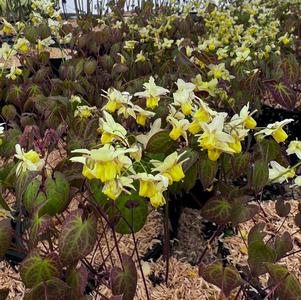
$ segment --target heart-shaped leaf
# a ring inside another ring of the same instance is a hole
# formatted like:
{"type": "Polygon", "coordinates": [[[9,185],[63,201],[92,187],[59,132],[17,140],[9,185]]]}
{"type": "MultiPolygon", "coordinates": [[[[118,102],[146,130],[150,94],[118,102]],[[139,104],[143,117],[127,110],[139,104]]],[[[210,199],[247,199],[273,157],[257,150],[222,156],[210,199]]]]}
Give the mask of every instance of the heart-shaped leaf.
{"type": "Polygon", "coordinates": [[[113,267],[110,276],[113,295],[119,295],[117,296],[123,295],[123,300],[133,300],[136,292],[137,282],[137,271],[134,263],[131,257],[127,255],[123,254],[122,256],[123,270],[117,267],[113,267]]]}
{"type": "Polygon", "coordinates": [[[248,182],[249,182],[250,187],[256,192],[254,193],[259,193],[268,182],[269,178],[269,172],[268,165],[265,161],[261,160],[257,160],[254,164],[250,173],[248,182]]]}
{"type": "Polygon", "coordinates": [[[52,278],[52,279],[45,281],[47,282],[42,282],[32,288],[32,290],[25,295],[24,300],[54,300],[63,299],[68,291],[69,287],[66,283],[61,280],[57,278],[52,278]]]}
{"type": "Polygon", "coordinates": [[[265,223],[259,223],[255,225],[251,228],[251,229],[248,235],[248,245],[249,245],[254,242],[259,241],[263,241],[263,239],[266,235],[266,232],[263,231],[265,227],[265,223]]]}
{"type": "Polygon", "coordinates": [[[67,294],[67,300],[79,299],[83,294],[88,281],[88,273],[86,268],[83,264],[78,268],[72,268],[68,270],[67,269],[66,282],[69,285],[70,289],[67,294]]]}
{"type": "Polygon", "coordinates": [[[55,180],[50,177],[47,178],[45,184],[47,202],[43,205],[39,211],[39,215],[41,216],[45,214],[52,216],[63,211],[63,210],[67,205],[69,201],[69,191],[70,187],[68,182],[60,172],[56,172],[54,175],[55,180]]]}
{"type": "Polygon", "coordinates": [[[13,229],[12,231],[11,223],[10,219],[4,219],[0,220],[0,260],[6,253],[10,246],[13,234],[13,229]]]}
{"type": "Polygon", "coordinates": [[[273,249],[267,245],[262,241],[255,241],[248,245],[248,263],[252,274],[258,276],[263,274],[267,272],[266,268],[264,263],[269,262],[275,262],[277,257],[277,255],[274,249],[273,249]]]}
{"type": "Polygon", "coordinates": [[[59,250],[60,256],[62,263],[66,265],[71,264],[75,262],[89,254],[93,249],[97,236],[97,222],[95,217],[91,215],[87,219],[83,220],[83,210],[76,210],[70,214],[63,224],[62,230],[59,239],[59,250]]]}
{"type": "Polygon", "coordinates": [[[278,299],[293,300],[300,300],[301,298],[301,287],[300,283],[295,276],[288,271],[288,269],[282,266],[276,264],[268,263],[267,262],[266,267],[271,277],[272,281],[276,286],[277,284],[276,293],[277,297],[278,295],[278,299]]]}
{"type": "Polygon", "coordinates": [[[206,219],[212,222],[219,224],[224,224],[228,222],[230,220],[232,211],[232,206],[229,201],[222,197],[214,197],[207,201],[203,208],[201,210],[201,215],[206,219]]]}
{"type": "Polygon", "coordinates": [[[233,289],[237,288],[239,286],[243,283],[239,273],[236,269],[231,266],[228,266],[224,267],[222,262],[217,261],[209,265],[201,272],[201,276],[208,282],[213,284],[220,288],[223,293],[228,297],[233,289]]]}
{"type": "Polygon", "coordinates": [[[255,216],[258,211],[258,206],[253,204],[249,204],[247,203],[247,199],[244,197],[238,197],[240,198],[236,198],[230,203],[232,204],[231,221],[233,224],[235,226],[239,224],[247,221],[253,217],[255,216]]]}
{"type": "Polygon", "coordinates": [[[146,152],[153,153],[162,153],[167,154],[172,153],[176,149],[174,141],[170,139],[168,131],[164,131],[162,130],[152,135],[147,144],[146,148],[146,152]]]}
{"type": "Polygon", "coordinates": [[[54,253],[51,254],[46,257],[42,257],[37,253],[31,253],[22,263],[20,269],[20,275],[24,284],[27,288],[31,288],[37,285],[42,282],[46,281],[55,277],[60,277],[60,267],[58,255],[54,253]]]}
{"type": "Polygon", "coordinates": [[[35,214],[32,220],[32,222],[30,230],[30,235],[29,244],[30,248],[36,247],[35,246],[39,240],[40,236],[44,234],[51,225],[52,224],[52,220],[50,216],[44,215],[41,217],[38,216],[38,214],[35,214]]]}
{"type": "Polygon", "coordinates": [[[293,249],[293,243],[291,237],[291,235],[287,231],[283,233],[282,236],[277,236],[274,243],[274,247],[277,255],[277,260],[281,259],[287,253],[293,249]]]}
{"type": "Polygon", "coordinates": [[[275,207],[277,214],[281,217],[285,217],[290,213],[291,207],[290,203],[288,202],[285,203],[283,199],[281,198],[276,201],[275,207]]]}
{"type": "Polygon", "coordinates": [[[202,153],[199,162],[199,173],[200,179],[202,183],[204,189],[206,189],[210,187],[216,175],[218,169],[217,167],[217,163],[214,161],[209,160],[208,156],[204,153],[202,153]]]}

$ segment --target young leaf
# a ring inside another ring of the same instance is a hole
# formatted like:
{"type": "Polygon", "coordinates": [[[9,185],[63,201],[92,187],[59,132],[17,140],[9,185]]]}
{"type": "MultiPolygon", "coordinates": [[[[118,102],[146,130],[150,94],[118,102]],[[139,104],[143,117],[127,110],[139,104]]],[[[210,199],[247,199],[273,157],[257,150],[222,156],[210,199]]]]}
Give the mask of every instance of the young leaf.
{"type": "Polygon", "coordinates": [[[277,256],[277,260],[281,259],[286,253],[290,252],[293,248],[293,243],[290,235],[287,231],[283,233],[282,236],[277,236],[275,240],[274,246],[277,256]]]}
{"type": "Polygon", "coordinates": [[[237,270],[231,266],[228,266],[224,267],[222,262],[217,261],[207,266],[201,273],[202,277],[207,281],[215,285],[220,288],[227,298],[229,296],[232,290],[236,288],[242,284],[242,280],[237,270]]]}
{"type": "Polygon", "coordinates": [[[117,267],[113,267],[111,273],[110,277],[113,295],[119,295],[117,296],[123,295],[123,300],[133,300],[136,292],[137,282],[137,271],[134,263],[131,257],[127,255],[123,254],[122,257],[122,261],[124,269],[124,270],[121,269],[117,267]]]}
{"type": "Polygon", "coordinates": [[[60,277],[60,267],[58,255],[54,253],[51,254],[46,257],[42,257],[37,253],[31,253],[22,263],[20,269],[20,275],[24,284],[27,288],[31,288],[37,285],[42,282],[46,281],[54,277],[60,277]]]}
{"type": "Polygon", "coordinates": [[[208,160],[210,159],[206,156],[208,155],[201,155],[201,157],[199,161],[199,173],[200,179],[202,183],[204,189],[207,189],[212,183],[216,175],[217,171],[217,163],[214,161],[208,160]]]}
{"type": "Polygon", "coordinates": [[[52,220],[50,216],[45,215],[41,217],[38,216],[38,214],[35,214],[33,218],[30,230],[30,235],[29,244],[30,248],[36,247],[35,246],[39,240],[40,236],[45,233],[52,223],[52,220]]]}
{"type": "Polygon", "coordinates": [[[224,224],[228,222],[230,220],[232,211],[232,206],[229,201],[222,197],[214,197],[207,201],[203,208],[201,210],[201,215],[206,219],[209,221],[219,224],[224,224]]]}
{"type": "Polygon", "coordinates": [[[259,209],[257,205],[247,203],[247,199],[243,197],[238,197],[240,198],[236,198],[231,202],[232,208],[231,217],[231,221],[233,224],[235,226],[239,224],[247,221],[253,217],[255,216],[259,209]]]}
{"type": "Polygon", "coordinates": [[[59,247],[59,252],[62,263],[66,265],[76,262],[83,257],[84,257],[92,251],[97,237],[97,224],[96,220],[94,216],[90,216],[84,220],[82,219],[83,211],[81,210],[76,210],[70,214],[63,224],[62,231],[59,237],[58,245],[59,247]]]}
{"type": "Polygon", "coordinates": [[[61,280],[57,278],[53,278],[51,279],[40,283],[32,288],[32,290],[25,295],[24,300],[54,300],[63,299],[68,291],[69,287],[66,283],[61,280]]]}
{"type": "Polygon", "coordinates": [[[46,190],[47,202],[43,205],[39,211],[39,215],[41,216],[45,214],[52,216],[63,211],[63,210],[67,205],[69,201],[69,191],[70,187],[68,182],[61,173],[57,172],[54,175],[55,180],[50,177],[47,178],[45,184],[46,190]]]}
{"type": "Polygon", "coordinates": [[[83,294],[88,281],[88,273],[86,268],[83,264],[78,268],[74,268],[67,270],[66,281],[67,284],[69,285],[70,289],[67,293],[67,300],[79,299],[83,294]]]}
{"type": "Polygon", "coordinates": [[[258,276],[263,274],[267,272],[266,268],[264,263],[269,262],[275,262],[277,257],[275,250],[270,247],[267,245],[262,241],[255,241],[248,245],[248,263],[252,274],[258,276]]]}
{"type": "Polygon", "coordinates": [[[251,188],[256,192],[254,193],[259,193],[267,183],[269,179],[269,172],[268,165],[265,161],[261,160],[257,160],[254,164],[250,173],[249,180],[249,184],[251,188]]]}
{"type": "Polygon", "coordinates": [[[268,263],[267,262],[266,267],[269,273],[274,284],[277,285],[276,293],[278,297],[278,299],[293,300],[300,300],[301,298],[301,286],[299,282],[295,276],[289,272],[287,268],[276,264],[268,263]]]}
{"type": "Polygon", "coordinates": [[[248,245],[249,245],[254,242],[258,241],[262,241],[265,236],[266,236],[266,232],[263,231],[265,227],[265,223],[259,223],[255,225],[254,225],[251,229],[248,235],[248,245]]]}
{"type": "Polygon", "coordinates": [[[11,223],[10,219],[4,219],[0,220],[0,260],[6,253],[10,246],[13,234],[13,229],[12,231],[11,223]]]}
{"type": "Polygon", "coordinates": [[[275,207],[277,214],[281,217],[285,217],[290,213],[291,207],[290,203],[288,202],[284,203],[284,200],[281,198],[276,201],[275,207]]]}

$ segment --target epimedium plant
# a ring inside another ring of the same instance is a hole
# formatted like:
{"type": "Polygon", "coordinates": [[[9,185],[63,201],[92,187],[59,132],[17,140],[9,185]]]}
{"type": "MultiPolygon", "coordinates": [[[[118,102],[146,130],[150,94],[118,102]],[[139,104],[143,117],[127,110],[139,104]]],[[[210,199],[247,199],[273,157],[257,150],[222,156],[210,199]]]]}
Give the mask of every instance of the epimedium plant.
{"type": "MultiPolygon", "coordinates": [[[[253,289],[263,298],[300,299],[300,285],[294,274],[281,264],[281,259],[294,254],[292,238],[288,232],[268,236],[264,223],[255,224],[245,241],[248,251],[248,268],[243,268],[228,261],[216,261],[204,266],[203,260],[212,243],[229,226],[239,229],[239,224],[263,214],[260,200],[266,185],[294,180],[293,188],[300,186],[299,165],[301,142],[293,139],[288,143],[286,129],[294,120],[286,119],[264,126],[256,122],[256,109],[260,110],[260,99],[267,88],[277,103],[289,109],[295,107],[297,96],[292,84],[299,81],[298,48],[298,1],[290,5],[269,1],[264,5],[259,1],[227,7],[197,6],[197,19],[193,21],[189,14],[190,4],[179,15],[165,7],[153,14],[150,2],[131,17],[123,17],[122,2],[117,4],[113,14],[99,20],[91,18],[79,20],[76,28],[62,22],[52,3],[38,1],[33,3],[34,10],[28,23],[11,24],[4,20],[3,33],[14,34],[14,45],[3,44],[0,53],[5,60],[1,75],[1,94],[3,122],[0,126],[1,143],[0,150],[3,162],[0,172],[2,218],[0,222],[0,256],[16,266],[26,289],[26,299],[67,299],[88,299],[91,291],[100,293],[97,288],[102,285],[111,287],[112,295],[101,295],[105,299],[134,299],[139,271],[144,280],[146,296],[150,300],[134,235],[144,226],[150,209],[168,210],[173,195],[187,193],[196,186],[212,192],[212,197],[204,203],[200,200],[202,217],[218,226],[199,258],[200,276],[221,289],[221,299],[237,289],[235,299],[253,289]],[[100,266],[93,264],[96,250],[102,252],[101,237],[110,232],[119,258],[119,263],[110,262],[111,248],[100,266]],[[119,234],[132,236],[138,261],[138,271],[132,256],[120,252],[117,238],[119,234]],[[57,66],[51,61],[48,47],[55,44],[68,46],[71,56],[57,66]],[[15,55],[21,60],[21,66],[8,68],[9,58],[15,55]],[[270,279],[267,287],[258,279],[267,273],[270,279]]],[[[276,211],[285,221],[291,210],[289,203],[279,199],[275,204],[276,211]]],[[[300,227],[300,204],[294,220],[300,227]]],[[[165,244],[168,250],[168,226],[165,226],[165,244]]]]}

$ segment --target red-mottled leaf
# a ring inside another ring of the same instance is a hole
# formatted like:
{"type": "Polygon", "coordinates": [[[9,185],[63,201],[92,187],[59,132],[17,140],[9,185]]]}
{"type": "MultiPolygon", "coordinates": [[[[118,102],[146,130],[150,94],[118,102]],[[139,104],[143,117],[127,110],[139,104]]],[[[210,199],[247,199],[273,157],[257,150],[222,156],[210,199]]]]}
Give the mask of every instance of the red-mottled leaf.
{"type": "Polygon", "coordinates": [[[72,268],[67,270],[66,281],[67,284],[69,285],[70,289],[67,294],[67,300],[79,299],[83,294],[88,281],[88,273],[86,268],[83,264],[78,268],[72,268]]]}
{"type": "Polygon", "coordinates": [[[67,265],[75,262],[84,257],[92,251],[97,237],[97,224],[96,220],[94,216],[89,216],[87,219],[83,220],[83,210],[77,210],[72,212],[65,221],[59,238],[59,252],[62,263],[67,265]]]}
{"type": "Polygon", "coordinates": [[[293,243],[290,235],[287,231],[283,233],[282,236],[277,236],[274,243],[274,247],[277,255],[277,260],[281,259],[286,253],[290,252],[293,248],[293,243]]]}
{"type": "Polygon", "coordinates": [[[125,300],[133,300],[136,292],[137,282],[137,271],[134,263],[131,257],[127,255],[123,254],[122,256],[122,260],[124,268],[124,270],[121,269],[117,267],[113,267],[110,276],[113,295],[117,295],[118,296],[123,295],[122,299],[125,300]]]}

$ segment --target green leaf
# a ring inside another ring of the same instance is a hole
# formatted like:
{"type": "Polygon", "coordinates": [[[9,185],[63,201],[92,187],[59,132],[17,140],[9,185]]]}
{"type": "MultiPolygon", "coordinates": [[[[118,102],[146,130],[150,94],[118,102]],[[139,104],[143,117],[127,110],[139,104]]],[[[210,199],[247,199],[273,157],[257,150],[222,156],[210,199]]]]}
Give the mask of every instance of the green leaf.
{"type": "Polygon", "coordinates": [[[170,139],[168,131],[160,131],[151,136],[151,137],[148,142],[145,151],[151,153],[160,153],[169,154],[176,150],[176,146],[174,141],[170,139]]]}
{"type": "Polygon", "coordinates": [[[224,267],[222,262],[217,261],[207,266],[206,267],[201,273],[202,277],[207,281],[215,285],[221,289],[221,290],[225,295],[227,297],[230,295],[231,291],[239,286],[243,283],[239,273],[236,269],[231,266],[228,266],[224,267]]]}
{"type": "Polygon", "coordinates": [[[66,281],[66,282],[70,287],[70,289],[67,294],[67,300],[79,299],[83,294],[88,281],[88,274],[87,270],[84,265],[82,265],[78,268],[74,268],[67,270],[66,281]]]}
{"type": "Polygon", "coordinates": [[[258,211],[258,206],[253,204],[249,205],[248,205],[246,197],[238,197],[240,198],[235,198],[232,202],[231,200],[232,208],[231,217],[231,221],[233,224],[235,226],[239,224],[247,221],[254,217],[258,211]]]}
{"type": "Polygon", "coordinates": [[[198,167],[196,163],[195,162],[185,173],[185,177],[183,181],[182,186],[185,190],[187,192],[191,190],[195,185],[197,179],[198,171],[198,167]]]}
{"type": "Polygon", "coordinates": [[[140,197],[137,193],[130,194],[132,195],[123,194],[118,197],[116,201],[116,208],[117,206],[116,215],[121,217],[120,218],[114,229],[119,233],[124,234],[129,234],[132,232],[130,226],[134,232],[138,232],[143,226],[145,224],[148,212],[148,207],[147,203],[145,199],[140,197]]]}
{"type": "Polygon", "coordinates": [[[6,253],[10,246],[13,234],[13,231],[11,225],[11,220],[9,219],[4,219],[0,220],[0,260],[6,253]]]}
{"type": "Polygon", "coordinates": [[[266,267],[271,277],[272,281],[275,285],[278,285],[276,290],[276,294],[278,297],[278,299],[293,300],[300,300],[301,298],[301,287],[300,283],[294,275],[289,272],[287,268],[276,264],[268,263],[267,262],[266,267]]]}
{"type": "Polygon", "coordinates": [[[275,262],[275,261],[277,257],[275,250],[270,247],[267,245],[262,241],[255,241],[248,245],[248,262],[251,272],[254,276],[258,276],[263,274],[267,272],[266,268],[264,263],[269,262],[275,262]]]}
{"type": "Polygon", "coordinates": [[[46,257],[42,257],[37,253],[31,253],[22,263],[20,269],[20,275],[24,284],[27,288],[31,288],[37,285],[42,282],[46,281],[54,277],[60,277],[60,268],[58,255],[54,253],[51,254],[46,257]]]}
{"type": "Polygon", "coordinates": [[[269,163],[269,162],[273,160],[277,160],[278,161],[281,157],[281,148],[279,144],[274,140],[270,139],[264,139],[258,143],[258,152],[260,152],[261,156],[265,162],[269,163]]]}
{"type": "Polygon", "coordinates": [[[232,211],[232,207],[229,201],[222,197],[214,197],[207,201],[203,208],[201,210],[201,215],[206,219],[212,222],[219,224],[224,224],[228,222],[230,220],[232,211]]]}
{"type": "Polygon", "coordinates": [[[0,146],[0,156],[5,157],[9,157],[14,155],[15,153],[15,145],[19,143],[19,139],[22,133],[19,129],[12,128],[8,130],[7,129],[5,136],[1,145],[0,146]]]}
{"type": "Polygon", "coordinates": [[[94,216],[90,216],[84,220],[82,218],[83,214],[83,210],[76,210],[70,214],[63,224],[62,230],[59,239],[58,244],[59,248],[59,252],[62,263],[66,265],[71,264],[76,262],[90,253],[93,249],[97,236],[97,222],[94,216]]]}
{"type": "Polygon", "coordinates": [[[112,290],[113,295],[119,295],[123,294],[123,300],[133,300],[136,292],[137,282],[137,271],[134,263],[131,257],[127,255],[123,254],[122,256],[123,270],[117,267],[113,267],[110,274],[112,290]]]}
{"type": "Polygon", "coordinates": [[[38,214],[35,214],[32,220],[30,231],[29,246],[31,249],[34,248],[40,239],[40,238],[48,229],[52,224],[52,220],[50,216],[44,215],[41,217],[38,216],[38,214]]]}
{"type": "Polygon", "coordinates": [[[281,235],[283,236],[277,236],[274,243],[274,247],[277,255],[277,260],[279,260],[292,250],[293,250],[293,244],[290,233],[286,231],[281,235]]]}
{"type": "Polygon", "coordinates": [[[218,167],[217,168],[217,163],[218,162],[209,160],[209,159],[205,153],[202,153],[199,162],[199,173],[200,179],[204,189],[206,189],[210,187],[217,173],[218,167]]]}
{"type": "Polygon", "coordinates": [[[32,213],[34,209],[35,208],[40,204],[44,202],[46,199],[45,195],[43,193],[39,193],[41,183],[41,182],[38,178],[34,178],[28,185],[23,195],[23,202],[24,206],[29,213],[32,213]],[[39,194],[39,198],[38,195],[38,193],[39,194]]]}
{"type": "Polygon", "coordinates": [[[263,239],[266,235],[266,232],[263,231],[265,227],[265,223],[259,223],[255,225],[251,228],[251,229],[248,235],[248,245],[249,245],[254,242],[259,241],[263,241],[263,239]]]}
{"type": "Polygon", "coordinates": [[[25,295],[24,300],[56,300],[64,298],[69,288],[69,287],[66,283],[61,280],[57,278],[52,278],[52,279],[45,281],[47,282],[42,282],[37,285],[29,292],[25,295]]]}
{"type": "Polygon", "coordinates": [[[255,192],[255,193],[259,193],[264,187],[268,182],[269,178],[269,171],[267,162],[266,162],[262,160],[257,160],[252,167],[248,181],[250,186],[255,192]]]}
{"type": "Polygon", "coordinates": [[[233,174],[235,178],[239,177],[246,174],[246,171],[250,162],[250,153],[246,152],[247,153],[241,153],[232,157],[231,161],[232,169],[233,174]]]}
{"type": "Polygon", "coordinates": [[[69,193],[70,187],[68,181],[64,178],[63,174],[59,172],[55,172],[54,176],[55,180],[50,177],[47,178],[45,183],[46,195],[47,202],[43,205],[39,211],[40,216],[47,214],[53,216],[58,213],[62,212],[69,202],[69,193]]]}

